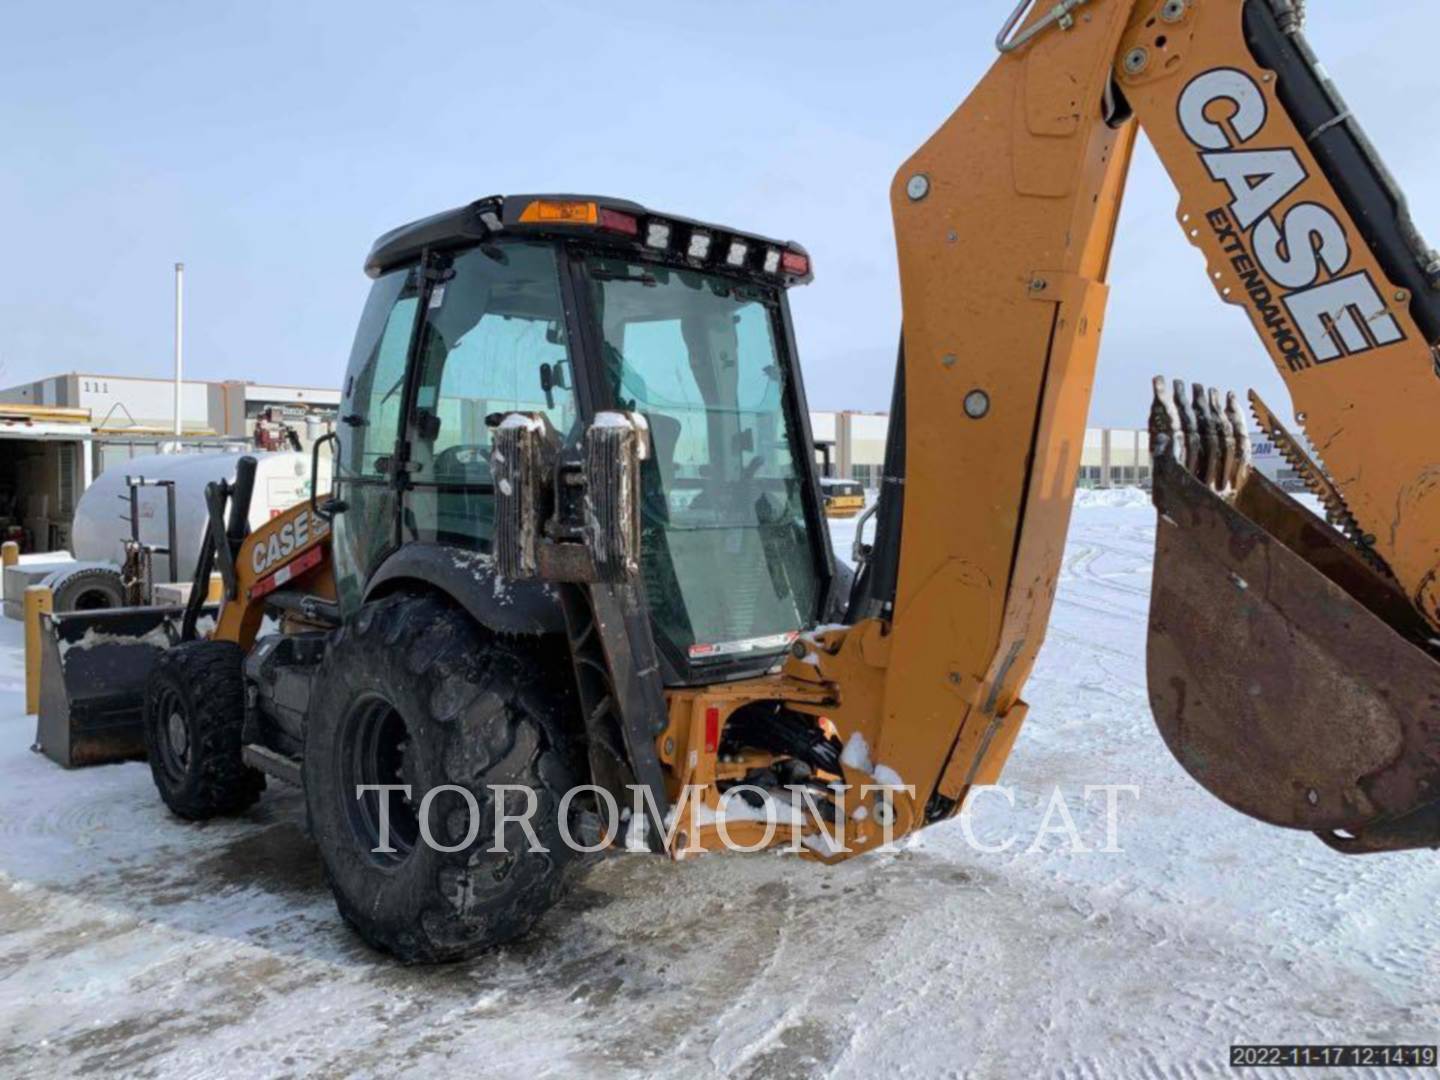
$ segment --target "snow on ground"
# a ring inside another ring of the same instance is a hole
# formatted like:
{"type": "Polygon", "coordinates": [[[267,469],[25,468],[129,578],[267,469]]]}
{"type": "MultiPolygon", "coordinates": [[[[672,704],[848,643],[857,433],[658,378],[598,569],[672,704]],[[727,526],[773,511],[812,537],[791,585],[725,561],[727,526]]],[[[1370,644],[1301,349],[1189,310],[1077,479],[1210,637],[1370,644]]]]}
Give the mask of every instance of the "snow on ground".
{"type": "MultiPolygon", "coordinates": [[[[1014,808],[992,791],[975,808],[975,839],[1004,853],[975,851],[958,820],[931,829],[898,854],[866,856],[830,869],[778,855],[712,856],[678,865],[634,854],[604,861],[530,939],[463,966],[406,970],[366,950],[339,921],[307,839],[299,796],[273,789],[243,821],[193,826],[168,817],[138,763],[66,773],[28,751],[18,624],[0,619],[0,1075],[467,1075],[756,1077],[1221,1075],[1231,1042],[1436,1042],[1440,863],[1426,852],[1347,860],[1307,836],[1268,829],[1220,806],[1187,778],[1166,752],[1148,716],[1142,665],[1154,515],[1139,493],[1081,493],[1050,636],[1026,695],[1033,709],[1002,781],[1014,788],[1014,808]],[[1085,785],[1136,784],[1139,796],[1119,798],[1118,853],[1074,852],[1060,834],[1030,846],[1057,784],[1087,848],[1105,845],[1104,796],[1084,800],[1085,785]]],[[[847,552],[853,524],[836,522],[837,549],[847,552]]]]}

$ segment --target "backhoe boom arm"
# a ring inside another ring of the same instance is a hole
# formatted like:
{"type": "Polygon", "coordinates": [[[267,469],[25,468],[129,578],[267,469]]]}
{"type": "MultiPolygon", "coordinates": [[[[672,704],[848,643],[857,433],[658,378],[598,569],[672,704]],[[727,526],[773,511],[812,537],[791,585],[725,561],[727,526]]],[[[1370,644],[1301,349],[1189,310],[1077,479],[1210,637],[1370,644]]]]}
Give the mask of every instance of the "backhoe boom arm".
{"type": "Polygon", "coordinates": [[[998,776],[1026,711],[1019,695],[1044,637],[1061,563],[1105,313],[1108,262],[1136,133],[1143,128],[1179,191],[1178,225],[1202,255],[1221,300],[1244,309],[1289,388],[1298,417],[1362,532],[1361,540],[1427,623],[1440,626],[1440,463],[1426,434],[1440,413],[1435,343],[1440,340],[1440,262],[1418,238],[1394,185],[1305,45],[1290,0],[1092,0],[1082,4],[1039,5],[1015,34],[1002,34],[1003,54],[967,100],[898,172],[892,188],[904,321],[899,387],[903,477],[888,469],[868,590],[856,610],[873,615],[821,649],[824,674],[841,686],[841,730],[860,729],[873,756],[914,787],[917,822],[953,814],[970,788],[998,776]]]}

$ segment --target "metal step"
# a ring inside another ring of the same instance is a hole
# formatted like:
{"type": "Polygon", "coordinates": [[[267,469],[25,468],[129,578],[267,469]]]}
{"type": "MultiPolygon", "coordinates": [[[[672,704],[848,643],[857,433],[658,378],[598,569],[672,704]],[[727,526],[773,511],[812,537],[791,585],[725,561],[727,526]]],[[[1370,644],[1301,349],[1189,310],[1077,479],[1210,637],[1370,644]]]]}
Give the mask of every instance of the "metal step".
{"type": "Polygon", "coordinates": [[[248,765],[293,786],[302,787],[301,768],[300,760],[279,753],[259,744],[252,743],[244,746],[242,753],[243,762],[248,765]]]}

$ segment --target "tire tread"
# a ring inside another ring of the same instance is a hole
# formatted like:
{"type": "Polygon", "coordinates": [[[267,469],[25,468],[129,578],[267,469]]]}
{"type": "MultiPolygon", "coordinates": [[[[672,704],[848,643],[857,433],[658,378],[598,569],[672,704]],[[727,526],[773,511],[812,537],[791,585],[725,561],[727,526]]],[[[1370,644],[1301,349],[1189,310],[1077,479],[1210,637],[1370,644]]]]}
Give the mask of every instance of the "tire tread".
{"type": "MultiPolygon", "coordinates": [[[[391,663],[397,677],[412,682],[427,715],[417,719],[432,731],[443,781],[470,788],[481,810],[479,840],[455,853],[433,852],[414,910],[405,918],[382,918],[362,896],[353,896],[334,868],[347,862],[322,849],[326,872],[341,914],[368,944],[411,964],[457,961],[523,935],[565,892],[581,857],[559,840],[557,808],[568,786],[580,782],[580,754],[565,720],[574,710],[573,690],[534,639],[513,639],[484,632],[466,613],[435,595],[398,594],[367,604],[331,643],[316,681],[320,695],[342,692],[355,665],[391,663]],[[513,827],[505,832],[506,853],[491,855],[493,811],[486,786],[493,783],[529,785],[536,792],[540,810],[530,819],[548,854],[529,851],[524,831],[513,827]]],[[[339,796],[307,751],[306,799],[339,796]]],[[[434,836],[447,846],[463,839],[463,825],[452,832],[442,814],[431,817],[434,836]]],[[[339,723],[339,708],[326,722],[339,723]]]]}
{"type": "Polygon", "coordinates": [[[167,806],[180,817],[195,820],[237,814],[255,804],[265,787],[264,775],[243,762],[244,690],[242,670],[243,652],[235,642],[199,641],[181,644],[160,655],[147,687],[145,711],[145,734],[153,778],[167,806]],[[165,775],[156,745],[165,718],[157,716],[157,692],[164,683],[169,681],[192,711],[192,771],[186,782],[176,788],[165,775]]]}

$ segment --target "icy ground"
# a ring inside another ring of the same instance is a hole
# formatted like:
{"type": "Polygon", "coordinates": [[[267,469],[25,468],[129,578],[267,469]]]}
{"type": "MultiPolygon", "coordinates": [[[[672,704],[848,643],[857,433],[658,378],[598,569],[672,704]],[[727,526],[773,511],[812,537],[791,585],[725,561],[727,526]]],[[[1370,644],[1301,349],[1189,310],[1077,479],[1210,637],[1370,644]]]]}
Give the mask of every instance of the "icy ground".
{"type": "Polygon", "coordinates": [[[367,951],[339,921],[304,833],[299,797],[273,789],[246,820],[195,827],[167,817],[141,764],[65,773],[28,751],[34,723],[24,717],[19,624],[0,619],[0,1076],[106,1075],[743,1076],[1223,1076],[1231,1042],[1437,1042],[1440,864],[1432,854],[1344,859],[1306,836],[1267,829],[1214,803],[1169,758],[1147,714],[1142,656],[1154,517],[1137,492],[1080,497],[1051,634],[1026,695],[1033,708],[1003,780],[1015,789],[1014,809],[993,792],[976,807],[975,834],[987,844],[1016,840],[1003,855],[972,850],[958,821],[934,828],[900,854],[868,856],[831,869],[776,855],[708,857],[678,866],[640,855],[609,859],[525,942],[464,966],[405,970],[367,951]],[[1087,848],[1105,844],[1104,797],[1083,798],[1085,785],[1136,784],[1139,798],[1120,798],[1119,854],[1075,853],[1060,834],[1027,851],[1057,783],[1087,848]]]}

